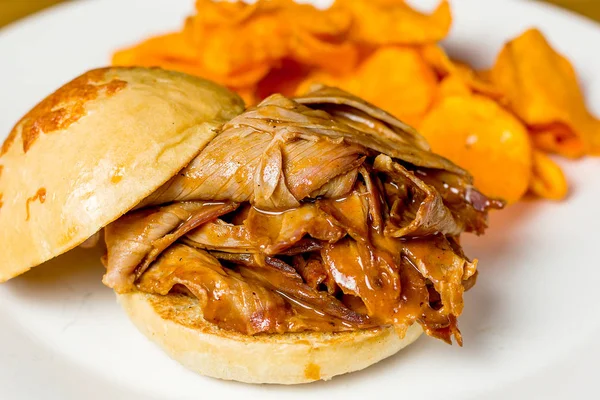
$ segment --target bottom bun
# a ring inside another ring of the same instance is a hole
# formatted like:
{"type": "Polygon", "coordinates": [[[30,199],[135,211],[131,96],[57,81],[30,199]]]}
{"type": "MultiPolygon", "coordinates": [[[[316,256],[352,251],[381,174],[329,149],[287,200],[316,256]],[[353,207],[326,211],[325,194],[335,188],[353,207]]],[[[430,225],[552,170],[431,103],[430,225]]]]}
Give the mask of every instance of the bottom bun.
{"type": "Polygon", "coordinates": [[[252,383],[297,384],[330,379],[334,376],[363,369],[394,354],[416,340],[423,333],[418,323],[410,327],[404,338],[400,338],[392,327],[337,333],[311,332],[249,336],[221,329],[203,319],[196,299],[181,295],[158,296],[141,293],[117,295],[119,301],[138,329],[167,352],[173,358],[189,369],[200,374],[216,378],[252,383]]]}

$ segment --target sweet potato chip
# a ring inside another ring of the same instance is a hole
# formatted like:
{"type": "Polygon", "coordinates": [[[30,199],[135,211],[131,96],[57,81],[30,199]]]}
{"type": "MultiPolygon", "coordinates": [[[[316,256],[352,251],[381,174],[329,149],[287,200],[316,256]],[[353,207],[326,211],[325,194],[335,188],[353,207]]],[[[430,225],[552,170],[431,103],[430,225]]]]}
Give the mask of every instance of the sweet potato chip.
{"type": "Polygon", "coordinates": [[[354,24],[350,37],[355,41],[372,45],[407,44],[418,44],[433,43],[441,40],[447,36],[452,22],[450,7],[447,0],[442,0],[434,12],[428,15],[417,11],[401,0],[336,0],[332,8],[349,10],[354,18],[354,24]]]}
{"type": "Polygon", "coordinates": [[[233,1],[217,2],[213,0],[196,0],[195,7],[197,13],[194,18],[202,26],[222,27],[226,25],[235,26],[252,17],[255,13],[272,11],[282,6],[283,3],[287,3],[287,1],[272,1],[268,2],[262,1],[258,1],[252,4],[239,1],[233,1]]]}
{"type": "Polygon", "coordinates": [[[542,141],[536,139],[536,143],[545,143],[544,149],[567,155],[576,156],[586,153],[600,153],[600,122],[588,112],[574,69],[568,60],[553,49],[539,30],[530,29],[517,38],[506,44],[499,56],[491,72],[492,81],[499,87],[506,99],[508,107],[526,123],[532,130],[546,132],[542,141]],[[548,141],[548,135],[560,133],[561,137],[548,141]],[[552,129],[559,124],[565,129],[552,129]],[[572,151],[581,148],[583,152],[572,151]],[[569,147],[563,150],[563,146],[569,147]]]}
{"type": "Polygon", "coordinates": [[[223,69],[204,63],[206,58],[210,57],[210,53],[202,53],[205,49],[194,44],[192,36],[192,29],[193,19],[188,18],[183,31],[150,38],[133,47],[116,52],[113,57],[112,64],[122,66],[160,66],[167,69],[175,70],[203,77],[231,87],[245,87],[256,83],[268,73],[270,65],[266,63],[256,63],[226,74],[223,69]]]}
{"type": "Polygon", "coordinates": [[[562,169],[550,158],[545,154],[538,150],[533,150],[533,171],[529,187],[530,191],[534,194],[541,197],[554,200],[562,200],[567,196],[568,190],[568,185],[562,169]]]}
{"type": "Polygon", "coordinates": [[[198,18],[194,19],[191,27],[194,46],[198,49],[199,58],[198,62],[214,75],[225,76],[235,75],[241,71],[255,68],[264,65],[271,65],[287,55],[289,51],[288,41],[289,33],[289,27],[283,25],[275,12],[260,14],[255,12],[251,18],[247,18],[235,27],[216,25],[202,25],[202,20],[198,18]]]}
{"type": "MultiPolygon", "coordinates": [[[[309,68],[302,64],[291,60],[283,60],[282,64],[278,67],[271,70],[267,76],[258,83],[255,93],[257,101],[263,99],[274,93],[280,93],[286,96],[292,97],[296,94],[298,86],[304,81],[310,72],[309,68]]],[[[255,104],[254,102],[245,103],[249,105],[255,104]]]]}
{"type": "Polygon", "coordinates": [[[194,63],[198,56],[197,49],[191,45],[183,33],[178,32],[150,38],[130,48],[118,51],[114,54],[112,59],[113,65],[126,66],[133,65],[144,60],[161,58],[186,63],[194,63]]]}
{"type": "Polygon", "coordinates": [[[356,63],[356,50],[352,43],[344,42],[353,18],[348,11],[340,9],[319,10],[309,4],[299,4],[291,0],[259,1],[254,4],[232,3],[203,0],[197,2],[198,14],[193,23],[193,37],[196,45],[202,48],[203,62],[211,70],[222,75],[228,75],[240,69],[251,68],[258,64],[275,64],[283,58],[292,58],[310,65],[321,67],[336,72],[348,72],[356,63]],[[232,22],[227,20],[230,13],[232,22]]]}
{"type": "Polygon", "coordinates": [[[434,151],[448,158],[472,173],[476,185],[485,195],[502,198],[510,203],[519,200],[528,189],[531,176],[532,150],[527,130],[519,120],[492,100],[479,94],[469,96],[451,96],[444,99],[429,112],[419,127],[420,132],[428,139],[434,151]]]}
{"type": "Polygon", "coordinates": [[[437,87],[437,78],[434,72],[424,61],[418,49],[410,47],[387,46],[379,48],[361,63],[352,74],[337,76],[321,72],[314,73],[307,78],[298,89],[299,94],[305,91],[314,83],[321,83],[339,87],[367,100],[393,114],[408,124],[415,125],[419,123],[433,102],[437,87]]]}
{"type": "Polygon", "coordinates": [[[278,68],[284,59],[293,59],[306,65],[337,73],[348,73],[357,63],[358,52],[355,44],[346,40],[352,23],[352,15],[348,10],[340,9],[319,10],[309,4],[299,4],[291,0],[259,0],[253,4],[208,0],[196,0],[197,15],[187,19],[182,31],[148,40],[135,47],[116,53],[113,62],[119,65],[158,65],[199,75],[234,88],[244,87],[245,92],[268,74],[272,68],[278,68]]]}
{"type": "Polygon", "coordinates": [[[293,35],[290,41],[290,57],[297,61],[309,66],[318,67],[330,72],[339,74],[349,73],[353,70],[357,63],[358,55],[358,49],[354,44],[349,42],[335,43],[326,41],[305,32],[299,31],[297,34],[293,35]]]}
{"type": "Polygon", "coordinates": [[[319,67],[334,73],[348,73],[356,66],[358,53],[355,43],[346,40],[352,23],[352,15],[348,10],[340,9],[331,9],[320,10],[308,4],[300,4],[290,1],[282,14],[282,21],[290,30],[289,44],[290,58],[309,66],[319,67]]]}
{"type": "Polygon", "coordinates": [[[586,150],[583,142],[576,137],[569,128],[562,124],[552,124],[552,125],[536,129],[530,129],[531,138],[535,147],[549,153],[555,153],[570,158],[578,158],[584,155],[586,150]]]}
{"type": "Polygon", "coordinates": [[[488,80],[483,79],[469,66],[463,63],[451,60],[443,48],[437,44],[423,45],[422,52],[424,58],[434,69],[439,76],[443,78],[450,76],[463,80],[466,86],[475,92],[487,95],[492,98],[499,98],[501,95],[498,89],[488,80]]]}
{"type": "Polygon", "coordinates": [[[253,85],[265,76],[270,69],[270,65],[258,65],[251,69],[244,70],[228,76],[219,75],[208,69],[204,65],[200,64],[194,54],[194,47],[187,46],[184,35],[177,33],[149,39],[134,47],[116,52],[113,57],[112,64],[118,66],[145,66],[150,67],[159,66],[166,69],[174,70],[206,78],[233,88],[242,87],[253,85]]]}
{"type": "Polygon", "coordinates": [[[329,41],[339,43],[346,39],[353,22],[353,15],[349,10],[338,8],[318,9],[311,5],[307,4],[299,4],[292,0],[286,0],[285,14],[284,19],[298,31],[307,32],[316,37],[329,41]]]}
{"type": "Polygon", "coordinates": [[[476,76],[483,81],[492,84],[492,79],[491,70],[489,69],[482,69],[484,70],[479,70],[475,71],[476,76]]]}
{"type": "Polygon", "coordinates": [[[464,96],[469,97],[473,93],[471,89],[464,80],[460,77],[456,75],[449,75],[440,82],[438,89],[436,94],[434,103],[437,104],[441,102],[448,97],[457,96],[464,96]]]}

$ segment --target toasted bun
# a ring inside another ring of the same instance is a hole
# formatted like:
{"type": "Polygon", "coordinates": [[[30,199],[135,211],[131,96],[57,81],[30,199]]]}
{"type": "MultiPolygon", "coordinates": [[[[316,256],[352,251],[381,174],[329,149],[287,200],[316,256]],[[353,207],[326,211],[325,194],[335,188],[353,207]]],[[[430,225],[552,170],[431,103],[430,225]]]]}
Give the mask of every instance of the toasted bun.
{"type": "Polygon", "coordinates": [[[189,369],[205,376],[251,383],[298,384],[322,379],[327,380],[334,376],[363,369],[396,353],[416,340],[423,331],[417,323],[409,328],[404,338],[400,338],[392,327],[341,333],[305,333],[250,336],[223,330],[203,320],[197,300],[186,296],[178,295],[159,296],[141,293],[118,295],[118,300],[138,329],[167,352],[174,359],[189,369]]]}
{"type": "Polygon", "coordinates": [[[80,244],[103,227],[129,210],[178,172],[215,136],[216,127],[243,111],[243,102],[237,95],[214,83],[184,74],[157,69],[135,68],[107,68],[88,72],[65,85],[40,103],[17,123],[0,151],[0,241],[3,251],[0,266],[0,282],[5,281],[80,244]]]}

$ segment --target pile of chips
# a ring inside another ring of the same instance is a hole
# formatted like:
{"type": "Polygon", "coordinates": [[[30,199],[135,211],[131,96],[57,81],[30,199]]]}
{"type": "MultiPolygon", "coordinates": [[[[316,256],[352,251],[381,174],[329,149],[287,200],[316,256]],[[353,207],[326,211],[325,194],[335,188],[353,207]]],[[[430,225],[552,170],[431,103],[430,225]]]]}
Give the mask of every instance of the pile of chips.
{"type": "Polygon", "coordinates": [[[600,153],[600,121],[588,112],[574,69],[570,62],[554,50],[539,30],[531,29],[506,44],[491,69],[480,72],[463,63],[452,60],[438,44],[449,32],[452,20],[450,6],[445,0],[430,14],[419,13],[401,0],[337,0],[330,8],[323,10],[289,0],[260,0],[253,4],[207,0],[196,0],[197,14],[187,19],[182,31],[151,38],[131,48],[117,52],[112,62],[116,65],[160,66],[205,77],[237,90],[250,106],[270,94],[278,92],[288,95],[306,92],[314,82],[337,86],[370,101],[417,128],[430,142],[433,149],[471,172],[478,187],[488,195],[515,202],[527,194],[558,200],[567,196],[568,185],[562,170],[547,154],[551,153],[571,158],[600,153]]]}

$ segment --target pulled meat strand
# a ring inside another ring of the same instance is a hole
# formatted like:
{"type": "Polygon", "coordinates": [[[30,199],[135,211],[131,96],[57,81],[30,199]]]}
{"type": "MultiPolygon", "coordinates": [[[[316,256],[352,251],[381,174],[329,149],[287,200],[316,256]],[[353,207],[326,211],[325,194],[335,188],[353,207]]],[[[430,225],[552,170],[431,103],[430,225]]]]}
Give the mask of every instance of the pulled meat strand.
{"type": "Polygon", "coordinates": [[[219,219],[206,223],[189,233],[181,240],[186,244],[200,249],[213,250],[236,253],[253,253],[257,251],[254,243],[250,240],[247,228],[243,225],[235,225],[219,219]]]}
{"type": "Polygon", "coordinates": [[[121,294],[133,289],[135,280],[140,277],[157,256],[182,236],[197,227],[220,216],[228,213],[236,209],[238,205],[234,203],[181,202],[158,208],[146,209],[128,214],[107,226],[105,230],[105,238],[108,252],[103,260],[107,270],[102,282],[121,294]]]}
{"type": "Polygon", "coordinates": [[[445,205],[439,192],[419,179],[412,173],[385,155],[380,155],[375,158],[373,166],[374,170],[384,172],[391,181],[393,187],[402,188],[403,197],[393,196],[387,204],[391,204],[390,212],[385,229],[386,234],[395,238],[410,236],[414,237],[425,236],[439,233],[451,235],[457,235],[463,231],[463,227],[454,217],[451,211],[445,205]]]}
{"type": "Polygon", "coordinates": [[[238,121],[234,119],[186,168],[141,203],[140,207],[174,201],[199,200],[250,202],[261,209],[272,210],[285,210],[299,206],[301,200],[313,193],[323,192],[333,196],[344,195],[343,190],[350,190],[355,179],[355,171],[364,161],[367,149],[358,144],[346,142],[342,139],[297,132],[286,126],[282,121],[266,123],[264,130],[259,130],[247,119],[238,121]],[[337,186],[332,187],[329,182],[338,178],[337,186]]]}
{"type": "Polygon", "coordinates": [[[164,295],[170,294],[176,284],[182,286],[199,299],[203,318],[223,329],[232,330],[245,334],[297,332],[312,329],[346,331],[369,326],[368,324],[360,324],[356,322],[357,318],[339,319],[330,315],[326,316],[305,305],[300,301],[290,301],[264,285],[257,279],[249,279],[238,272],[221,266],[218,260],[206,252],[183,245],[176,244],[165,251],[153,265],[142,276],[136,287],[143,292],[164,295]]]}
{"type": "Polygon", "coordinates": [[[321,211],[316,204],[306,203],[299,207],[283,212],[267,212],[252,208],[249,212],[248,216],[244,223],[248,231],[250,239],[262,253],[272,255],[281,253],[300,241],[305,235],[309,235],[313,238],[321,241],[333,243],[341,239],[345,234],[344,230],[336,226],[329,216],[321,211]]]}
{"type": "Polygon", "coordinates": [[[337,284],[345,294],[349,294],[361,298],[366,307],[369,316],[375,317],[382,324],[392,324],[395,311],[401,292],[400,278],[391,258],[387,253],[376,251],[370,246],[348,238],[338,243],[326,246],[321,253],[326,267],[337,284]]]}
{"type": "Polygon", "coordinates": [[[367,316],[361,315],[347,308],[334,297],[325,292],[316,290],[305,284],[301,276],[297,274],[294,268],[273,257],[266,257],[264,262],[254,255],[232,254],[216,254],[217,257],[237,264],[239,273],[243,276],[262,283],[274,291],[285,295],[287,299],[292,299],[299,304],[303,304],[328,315],[338,318],[348,323],[364,327],[373,325],[367,316]]]}
{"type": "Polygon", "coordinates": [[[477,281],[477,263],[464,256],[457,237],[465,231],[481,234],[486,229],[489,210],[502,208],[505,203],[485,197],[473,187],[470,175],[444,158],[430,152],[428,144],[416,131],[387,113],[337,88],[321,87],[306,95],[292,100],[275,94],[224,125],[219,133],[189,165],[130,212],[106,228],[105,284],[120,292],[138,290],[159,295],[178,294],[197,297],[204,318],[218,327],[248,335],[311,331],[337,332],[393,325],[401,336],[412,323],[420,323],[427,334],[448,342],[463,342],[456,320],[463,311],[463,293],[477,281]]]}
{"type": "Polygon", "coordinates": [[[334,120],[353,129],[349,139],[357,142],[370,149],[407,162],[416,166],[444,170],[464,177],[469,180],[473,179],[467,172],[443,157],[431,152],[430,146],[422,135],[413,128],[377,107],[349,93],[334,87],[317,86],[311,92],[293,99],[301,104],[327,111],[334,120]]]}
{"type": "Polygon", "coordinates": [[[337,293],[339,288],[335,282],[335,280],[331,274],[325,267],[320,254],[316,253],[309,253],[307,260],[301,253],[293,257],[293,265],[298,273],[306,283],[309,286],[314,289],[319,289],[322,285],[328,293],[333,294],[337,293]]]}
{"type": "Polygon", "coordinates": [[[439,311],[444,314],[460,315],[463,310],[463,282],[469,279],[476,271],[476,262],[471,262],[455,253],[447,239],[442,235],[437,235],[433,238],[426,238],[409,240],[401,243],[402,248],[401,252],[411,264],[415,268],[419,271],[422,276],[431,281],[435,290],[440,296],[440,301],[443,306],[439,311]]]}
{"type": "Polygon", "coordinates": [[[414,170],[415,175],[426,184],[436,189],[441,196],[446,207],[456,216],[461,220],[466,232],[471,232],[482,235],[487,227],[487,213],[491,210],[500,210],[505,206],[505,202],[497,199],[489,199],[469,183],[460,177],[442,170],[435,170],[418,168],[414,170]]]}

